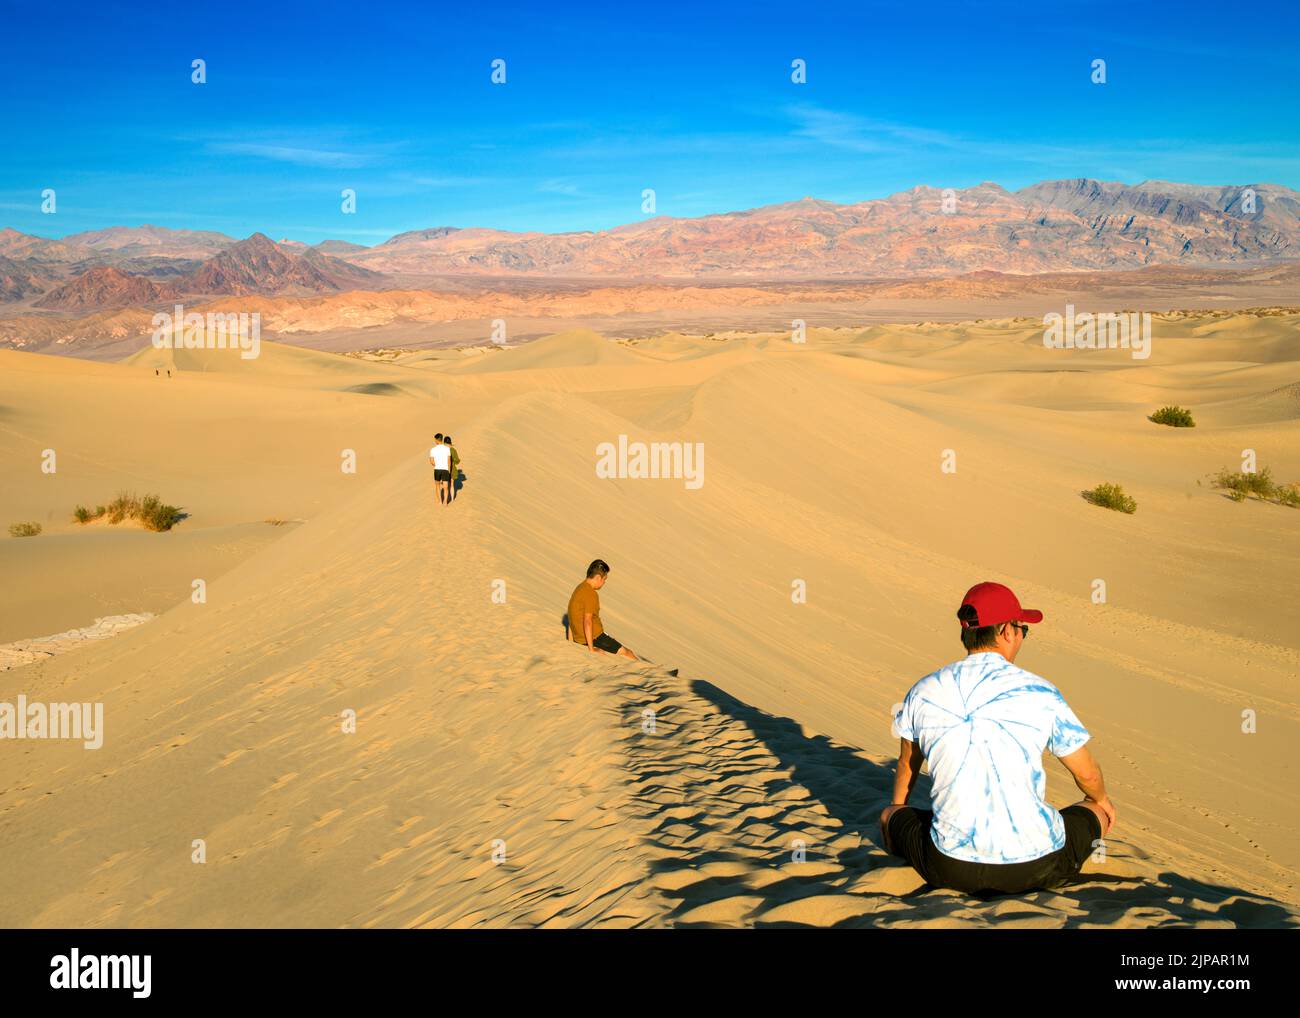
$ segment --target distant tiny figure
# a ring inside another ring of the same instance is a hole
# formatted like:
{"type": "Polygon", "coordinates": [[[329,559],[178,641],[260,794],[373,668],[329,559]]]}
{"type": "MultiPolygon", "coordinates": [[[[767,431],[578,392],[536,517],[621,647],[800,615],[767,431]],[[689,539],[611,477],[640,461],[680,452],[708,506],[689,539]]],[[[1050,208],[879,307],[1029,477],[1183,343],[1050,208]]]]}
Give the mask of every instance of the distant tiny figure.
{"type": "Polygon", "coordinates": [[[434,478],[439,502],[445,505],[450,504],[451,456],[451,451],[442,434],[438,433],[435,437],[435,444],[430,451],[430,461],[434,468],[434,478]]]}
{"type": "Polygon", "coordinates": [[[155,369],[155,375],[156,377],[160,376],[160,371],[159,369],[155,369]]]}
{"type": "Polygon", "coordinates": [[[600,617],[600,604],[597,592],[605,584],[610,568],[604,561],[598,559],[589,564],[586,579],[577,585],[570,598],[568,608],[568,624],[571,641],[584,645],[593,652],[618,654],[637,661],[637,655],[604,632],[600,617]]]}
{"type": "Polygon", "coordinates": [[[171,369],[167,369],[167,377],[170,379],[172,376],[171,369]]]}
{"type": "Polygon", "coordinates": [[[1091,737],[1054,684],[1013,664],[1033,624],[1043,621],[1042,611],[1022,608],[1017,596],[1004,585],[985,581],[968,590],[957,613],[967,657],[922,678],[911,687],[893,720],[901,741],[892,803],[880,815],[882,842],[889,853],[905,858],[930,885],[983,896],[1059,886],[1075,876],[1116,819],[1116,809],[1108,798],[1101,771],[1086,745],[1091,737]],[[1043,800],[1046,781],[1042,760],[1044,749],[1060,759],[1086,798],[1058,812],[1043,800]],[[906,804],[922,766],[928,760],[932,786],[932,810],[918,809],[906,804]]]}
{"type": "Polygon", "coordinates": [[[450,450],[451,457],[450,464],[450,497],[453,501],[456,496],[456,491],[461,459],[453,444],[452,436],[446,435],[443,439],[450,450]]]}

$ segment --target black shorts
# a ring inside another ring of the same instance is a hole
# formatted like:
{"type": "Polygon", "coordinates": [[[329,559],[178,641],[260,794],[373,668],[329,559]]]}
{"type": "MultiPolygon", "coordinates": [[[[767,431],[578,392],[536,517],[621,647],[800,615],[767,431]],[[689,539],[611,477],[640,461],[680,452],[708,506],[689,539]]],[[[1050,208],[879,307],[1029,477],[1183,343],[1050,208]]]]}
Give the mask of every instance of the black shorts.
{"type": "Polygon", "coordinates": [[[451,481],[451,474],[450,470],[446,470],[434,469],[434,478],[435,482],[447,481],[451,481]]]}
{"type": "Polygon", "coordinates": [[[622,646],[619,642],[611,637],[606,633],[602,633],[593,639],[593,646],[598,649],[605,651],[612,654],[616,654],[621,650],[622,646]]]}
{"type": "Polygon", "coordinates": [[[908,860],[916,871],[932,886],[953,889],[978,896],[1021,893],[1028,890],[1060,886],[1074,877],[1092,852],[1094,840],[1102,838],[1101,821],[1091,809],[1080,805],[1072,805],[1060,811],[1064,822],[1066,841],[1061,849],[1037,859],[1012,864],[986,864],[957,859],[941,853],[930,838],[933,811],[905,807],[894,812],[888,820],[888,839],[893,854],[908,860]]]}

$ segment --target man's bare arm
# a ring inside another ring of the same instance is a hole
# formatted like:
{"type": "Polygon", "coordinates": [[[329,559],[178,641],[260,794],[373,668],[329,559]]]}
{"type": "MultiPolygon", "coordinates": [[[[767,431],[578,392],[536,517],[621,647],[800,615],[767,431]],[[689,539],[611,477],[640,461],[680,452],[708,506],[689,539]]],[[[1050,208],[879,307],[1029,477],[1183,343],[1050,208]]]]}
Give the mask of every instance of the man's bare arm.
{"type": "Polygon", "coordinates": [[[593,613],[584,613],[583,618],[583,628],[585,640],[589,650],[597,652],[593,642],[593,613]]]}
{"type": "Polygon", "coordinates": [[[1096,804],[1108,817],[1109,823],[1102,826],[1104,831],[1117,821],[1117,812],[1106,792],[1101,769],[1085,744],[1074,752],[1059,758],[1061,762],[1070,772],[1077,786],[1084,794],[1086,799],[1096,804]]]}
{"type": "Polygon", "coordinates": [[[908,799],[918,777],[925,758],[918,745],[903,737],[900,741],[900,751],[892,801],[892,805],[906,805],[908,799]]]}
{"type": "Polygon", "coordinates": [[[1070,754],[1058,758],[1071,774],[1077,786],[1087,797],[1099,802],[1107,798],[1101,769],[1086,744],[1070,754]]]}

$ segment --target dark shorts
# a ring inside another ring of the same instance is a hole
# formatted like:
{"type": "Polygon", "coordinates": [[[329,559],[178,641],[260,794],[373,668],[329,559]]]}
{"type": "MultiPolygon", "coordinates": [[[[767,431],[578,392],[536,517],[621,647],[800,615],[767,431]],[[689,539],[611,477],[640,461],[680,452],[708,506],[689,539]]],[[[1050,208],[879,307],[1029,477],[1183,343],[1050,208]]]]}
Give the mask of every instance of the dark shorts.
{"type": "Polygon", "coordinates": [[[593,646],[598,649],[614,654],[618,653],[622,647],[621,643],[611,637],[606,633],[602,633],[593,639],[593,646]]]}
{"type": "Polygon", "coordinates": [[[930,837],[933,811],[907,807],[895,811],[888,820],[888,835],[893,854],[906,859],[931,886],[953,889],[978,896],[1021,893],[1028,890],[1060,886],[1074,877],[1093,850],[1093,841],[1102,837],[1100,819],[1086,806],[1072,805],[1060,811],[1065,827],[1065,845],[1059,850],[1034,860],[1009,864],[985,864],[956,859],[940,852],[930,837]]]}
{"type": "Polygon", "coordinates": [[[434,469],[434,479],[436,482],[445,481],[451,481],[451,474],[450,470],[446,470],[434,469]]]}

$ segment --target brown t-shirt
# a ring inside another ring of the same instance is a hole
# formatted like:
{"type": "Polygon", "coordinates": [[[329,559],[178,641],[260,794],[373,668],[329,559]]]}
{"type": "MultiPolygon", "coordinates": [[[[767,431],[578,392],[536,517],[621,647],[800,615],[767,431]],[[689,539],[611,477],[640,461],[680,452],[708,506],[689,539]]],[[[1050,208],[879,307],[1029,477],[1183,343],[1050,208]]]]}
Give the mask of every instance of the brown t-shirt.
{"type": "Polygon", "coordinates": [[[590,612],[593,616],[592,625],[593,640],[603,633],[599,612],[599,598],[597,592],[585,580],[576,587],[571,596],[568,607],[569,626],[572,641],[586,645],[583,623],[583,615],[590,612]]]}

